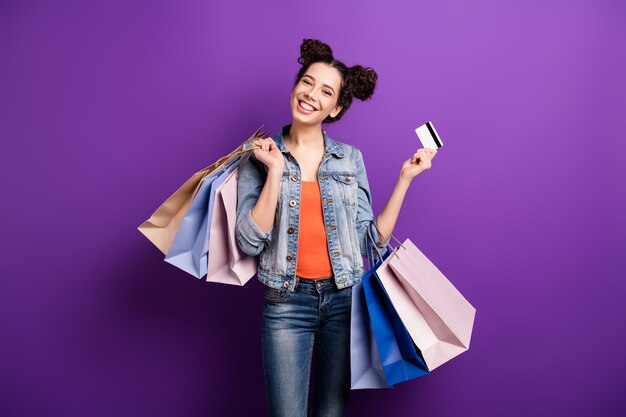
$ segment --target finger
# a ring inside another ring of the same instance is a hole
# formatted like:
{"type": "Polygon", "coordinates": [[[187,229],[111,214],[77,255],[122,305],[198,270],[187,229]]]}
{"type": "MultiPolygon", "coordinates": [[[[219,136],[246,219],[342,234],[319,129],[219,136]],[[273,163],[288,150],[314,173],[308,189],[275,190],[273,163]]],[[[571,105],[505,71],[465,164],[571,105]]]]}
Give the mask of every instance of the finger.
{"type": "Polygon", "coordinates": [[[423,161],[427,161],[429,159],[427,151],[423,148],[419,149],[418,149],[416,153],[418,155],[419,159],[423,161]]]}
{"type": "Polygon", "coordinates": [[[432,156],[430,152],[428,152],[426,153],[427,157],[426,164],[426,169],[430,169],[432,165],[431,158],[432,160],[432,156]]]}

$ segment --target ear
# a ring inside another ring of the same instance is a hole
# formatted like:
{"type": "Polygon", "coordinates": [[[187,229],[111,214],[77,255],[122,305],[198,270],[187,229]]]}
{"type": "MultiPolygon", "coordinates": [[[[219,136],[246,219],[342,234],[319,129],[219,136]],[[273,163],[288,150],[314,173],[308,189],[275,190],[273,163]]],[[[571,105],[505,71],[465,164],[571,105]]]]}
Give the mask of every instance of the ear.
{"type": "Polygon", "coordinates": [[[338,107],[337,105],[330,114],[330,115],[333,119],[335,117],[341,112],[342,106],[338,105],[338,107]]]}

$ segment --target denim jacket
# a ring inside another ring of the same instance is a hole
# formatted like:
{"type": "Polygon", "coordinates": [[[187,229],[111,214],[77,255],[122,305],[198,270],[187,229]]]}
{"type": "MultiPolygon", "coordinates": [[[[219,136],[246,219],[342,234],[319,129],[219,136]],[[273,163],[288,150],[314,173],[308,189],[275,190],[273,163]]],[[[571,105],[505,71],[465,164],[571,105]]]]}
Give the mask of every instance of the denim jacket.
{"type": "MultiPolygon", "coordinates": [[[[363,256],[367,256],[367,239],[374,243],[373,248],[381,254],[388,242],[381,242],[373,226],[374,218],[368,181],[361,152],[356,147],[333,140],[322,129],[325,151],[317,174],[321,193],[323,214],[331,265],[336,286],[340,289],[359,283],[364,272],[363,256]]],[[[283,135],[289,131],[291,124],[282,127],[279,133],[272,137],[285,158],[285,166],[282,178],[274,222],[269,232],[262,231],[251,216],[251,210],[256,203],[267,177],[267,168],[249,151],[239,164],[236,233],[237,243],[245,254],[260,255],[257,277],[262,283],[270,287],[294,291],[299,278],[296,274],[300,212],[301,174],[297,161],[284,146],[283,135]]],[[[244,149],[254,145],[247,143],[244,149]]]]}

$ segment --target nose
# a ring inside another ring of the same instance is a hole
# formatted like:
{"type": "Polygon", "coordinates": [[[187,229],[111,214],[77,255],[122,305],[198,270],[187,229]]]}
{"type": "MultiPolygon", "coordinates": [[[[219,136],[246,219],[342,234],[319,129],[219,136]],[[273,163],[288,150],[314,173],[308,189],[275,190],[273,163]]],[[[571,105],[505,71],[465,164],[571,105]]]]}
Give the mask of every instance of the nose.
{"type": "Polygon", "coordinates": [[[306,97],[312,101],[316,100],[315,99],[314,96],[313,92],[314,94],[314,89],[309,90],[306,94],[306,97]]]}

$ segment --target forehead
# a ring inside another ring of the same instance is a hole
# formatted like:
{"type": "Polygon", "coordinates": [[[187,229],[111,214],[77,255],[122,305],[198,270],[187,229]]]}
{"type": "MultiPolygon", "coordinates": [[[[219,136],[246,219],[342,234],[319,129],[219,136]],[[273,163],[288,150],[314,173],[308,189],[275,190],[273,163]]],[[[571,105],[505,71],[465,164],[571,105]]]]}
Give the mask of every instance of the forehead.
{"type": "Polygon", "coordinates": [[[341,75],[339,71],[335,68],[331,67],[323,62],[317,62],[312,64],[306,71],[305,75],[309,75],[313,77],[317,83],[324,84],[328,85],[337,91],[340,87],[341,83],[341,75]]]}

